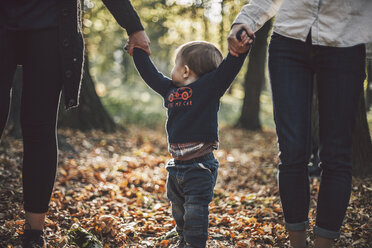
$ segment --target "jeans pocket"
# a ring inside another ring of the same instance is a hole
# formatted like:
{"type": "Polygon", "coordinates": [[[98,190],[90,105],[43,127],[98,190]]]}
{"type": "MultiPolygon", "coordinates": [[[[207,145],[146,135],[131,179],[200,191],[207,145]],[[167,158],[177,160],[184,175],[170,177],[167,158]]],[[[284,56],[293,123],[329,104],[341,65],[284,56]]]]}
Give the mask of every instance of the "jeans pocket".
{"type": "Polygon", "coordinates": [[[283,48],[286,52],[288,50],[288,46],[290,49],[292,46],[296,46],[295,47],[299,45],[299,41],[301,44],[304,42],[287,37],[284,36],[274,32],[271,36],[269,47],[269,52],[272,50],[276,50],[283,51],[283,48]]]}
{"type": "Polygon", "coordinates": [[[218,169],[219,165],[218,160],[215,159],[213,160],[206,161],[202,163],[198,163],[198,166],[202,169],[208,172],[208,173],[211,177],[213,185],[213,187],[215,186],[218,174],[218,169]]]}
{"type": "Polygon", "coordinates": [[[205,167],[203,163],[198,163],[198,165],[200,168],[208,171],[212,174],[213,173],[211,169],[206,167],[206,165],[205,167]]]}
{"type": "Polygon", "coordinates": [[[285,37],[275,32],[273,32],[271,36],[270,42],[271,41],[277,40],[280,39],[285,37]]]}
{"type": "Polygon", "coordinates": [[[201,163],[198,163],[199,167],[203,169],[207,169],[213,174],[218,170],[219,164],[218,160],[216,159],[211,160],[205,161],[201,163]]]}

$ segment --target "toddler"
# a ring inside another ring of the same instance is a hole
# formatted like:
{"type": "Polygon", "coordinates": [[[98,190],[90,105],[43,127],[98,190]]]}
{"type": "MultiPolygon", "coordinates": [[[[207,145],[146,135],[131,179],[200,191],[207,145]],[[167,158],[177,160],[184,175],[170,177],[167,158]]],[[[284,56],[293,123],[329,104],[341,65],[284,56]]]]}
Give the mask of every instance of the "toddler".
{"type": "MultiPolygon", "coordinates": [[[[202,41],[192,41],[181,46],[177,51],[174,68],[171,73],[171,79],[165,76],[156,69],[146,52],[138,48],[134,49],[133,56],[136,68],[143,79],[151,88],[163,97],[165,106],[168,110],[168,117],[166,127],[169,144],[169,151],[174,158],[167,163],[168,176],[167,181],[167,196],[171,202],[173,216],[176,223],[176,229],[179,235],[178,247],[206,247],[208,235],[208,206],[212,199],[217,177],[217,171],[219,164],[212,152],[218,148],[218,128],[217,113],[219,109],[220,99],[229,87],[240,70],[250,47],[246,46],[246,52],[236,57],[229,54],[224,60],[221,53],[213,44],[202,41]]],[[[241,35],[242,43],[248,38],[245,33],[241,35]]]]}

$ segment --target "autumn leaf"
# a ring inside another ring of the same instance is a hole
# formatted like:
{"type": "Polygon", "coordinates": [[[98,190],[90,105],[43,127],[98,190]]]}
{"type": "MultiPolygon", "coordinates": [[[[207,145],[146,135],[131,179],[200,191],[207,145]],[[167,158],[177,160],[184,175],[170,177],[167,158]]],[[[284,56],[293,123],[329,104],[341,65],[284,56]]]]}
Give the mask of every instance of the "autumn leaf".
{"type": "MultiPolygon", "coordinates": [[[[171,215],[171,207],[166,195],[166,184],[167,172],[165,165],[169,159],[165,134],[159,131],[129,126],[126,131],[120,131],[110,134],[97,131],[83,132],[68,129],[58,131],[75,151],[60,150],[58,172],[46,222],[45,233],[50,247],[74,247],[68,240],[72,233],[68,231],[72,226],[82,228],[74,233],[81,235],[86,240],[94,240],[105,245],[99,247],[148,248],[171,247],[177,242],[178,236],[174,228],[176,224],[171,215]]],[[[209,208],[209,248],[259,247],[268,248],[279,248],[288,246],[288,236],[285,229],[276,178],[277,172],[277,149],[275,133],[270,131],[252,132],[227,127],[220,131],[221,145],[215,154],[220,164],[214,196],[209,208]]],[[[5,137],[0,145],[0,178],[2,185],[0,189],[0,247],[19,247],[24,221],[21,172],[22,141],[5,137]],[[6,149],[1,148],[2,144],[7,144],[6,149]]],[[[366,248],[372,241],[370,233],[372,210],[372,178],[359,179],[353,177],[352,192],[349,208],[346,213],[345,224],[341,229],[341,237],[337,240],[336,247],[366,248]]],[[[316,178],[310,178],[311,205],[315,206],[320,180],[316,178]]],[[[312,207],[309,214],[311,227],[315,224],[316,209],[312,207]]]]}
{"type": "Polygon", "coordinates": [[[162,240],[160,244],[161,244],[161,247],[168,247],[168,246],[170,242],[169,240],[162,240]]]}

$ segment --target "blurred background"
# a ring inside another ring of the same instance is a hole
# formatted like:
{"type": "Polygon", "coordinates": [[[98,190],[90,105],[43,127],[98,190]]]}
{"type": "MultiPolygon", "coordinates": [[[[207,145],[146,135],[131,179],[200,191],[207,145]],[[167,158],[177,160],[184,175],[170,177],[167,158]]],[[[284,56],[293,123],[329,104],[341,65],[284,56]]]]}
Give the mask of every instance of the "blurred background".
{"type": "MultiPolygon", "coordinates": [[[[132,125],[164,131],[166,112],[162,98],[147,87],[136,71],[132,59],[124,50],[128,37],[124,29],[120,27],[101,1],[97,0],[83,0],[83,30],[86,48],[84,71],[79,107],[65,112],[62,100],[59,115],[59,127],[77,129],[85,131],[98,129],[108,133],[121,130],[132,125]]],[[[139,16],[151,41],[152,59],[159,70],[168,76],[174,64],[175,51],[178,46],[192,40],[205,40],[214,43],[227,56],[227,38],[231,24],[243,6],[250,1],[235,0],[131,0],[139,16]]],[[[272,111],[271,95],[267,72],[267,48],[271,33],[273,20],[269,20],[257,33],[255,44],[234,83],[222,99],[219,115],[220,126],[256,131],[275,130],[272,111]]],[[[357,115],[354,143],[354,163],[362,165],[363,172],[372,159],[372,146],[370,137],[372,120],[372,111],[368,111],[372,105],[372,85],[370,76],[364,82],[364,94],[357,115]]],[[[14,137],[21,137],[19,122],[19,111],[22,73],[18,67],[13,88],[12,107],[7,130],[14,137]]],[[[313,145],[315,158],[318,150],[318,123],[316,81],[313,100],[313,145]]],[[[366,73],[372,76],[372,46],[368,43],[366,73]]]]}
{"type": "MultiPolygon", "coordinates": [[[[143,125],[148,127],[163,126],[166,118],[166,110],[163,106],[162,98],[148,88],[139,76],[134,66],[132,59],[123,49],[127,40],[126,32],[119,26],[101,1],[91,0],[84,0],[84,30],[90,74],[94,82],[96,92],[114,122],[124,127],[129,124],[143,125]]],[[[227,37],[232,22],[246,1],[237,0],[222,1],[210,0],[206,1],[182,0],[151,0],[139,1],[131,1],[137,11],[151,41],[152,59],[159,70],[168,76],[174,64],[174,57],[176,48],[186,42],[193,40],[204,40],[212,42],[221,50],[223,54],[227,56],[227,37]]],[[[256,68],[250,81],[255,80],[249,88],[250,97],[247,105],[251,108],[246,110],[246,114],[257,115],[256,120],[248,120],[252,129],[259,129],[263,126],[270,129],[274,128],[272,117],[271,99],[267,79],[265,63],[267,40],[271,31],[271,23],[268,23],[262,33],[265,44],[256,52],[262,69],[256,68]],[[247,113],[249,111],[257,113],[247,113]]],[[[244,89],[248,69],[248,61],[247,61],[231,88],[222,100],[220,115],[220,125],[234,125],[239,124],[245,94],[244,89]]],[[[247,120],[242,119],[241,123],[247,120]]],[[[72,124],[62,123],[68,125],[72,124]]]]}

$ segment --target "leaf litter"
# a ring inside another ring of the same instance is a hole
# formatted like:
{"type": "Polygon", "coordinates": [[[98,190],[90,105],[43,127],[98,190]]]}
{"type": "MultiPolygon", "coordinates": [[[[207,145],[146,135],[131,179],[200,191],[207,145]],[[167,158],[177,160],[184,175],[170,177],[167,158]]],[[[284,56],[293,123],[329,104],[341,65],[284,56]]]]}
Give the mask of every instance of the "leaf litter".
{"type": "MultiPolygon", "coordinates": [[[[170,205],[166,197],[166,182],[167,172],[164,166],[170,158],[167,151],[166,134],[162,129],[151,130],[132,126],[125,131],[108,134],[99,131],[83,132],[71,130],[59,130],[59,135],[64,143],[60,145],[58,172],[45,227],[46,237],[50,247],[80,247],[72,241],[73,235],[81,235],[97,247],[171,247],[177,242],[177,236],[173,231],[175,223],[171,216],[170,205]]],[[[278,158],[275,133],[270,131],[258,132],[251,132],[225,127],[220,132],[220,149],[214,153],[220,162],[219,173],[214,198],[210,206],[208,247],[288,247],[288,238],[285,231],[276,178],[278,158]]],[[[22,159],[22,142],[5,136],[0,147],[0,243],[0,247],[20,247],[20,238],[24,221],[24,213],[22,205],[21,163],[22,159]]],[[[372,241],[372,177],[363,179],[353,178],[352,197],[336,247],[349,247],[360,248],[371,247],[372,241]]],[[[316,213],[315,208],[319,179],[311,178],[311,210],[309,214],[311,227],[313,227],[316,213]]],[[[309,236],[314,237],[310,227],[309,236]]]]}

